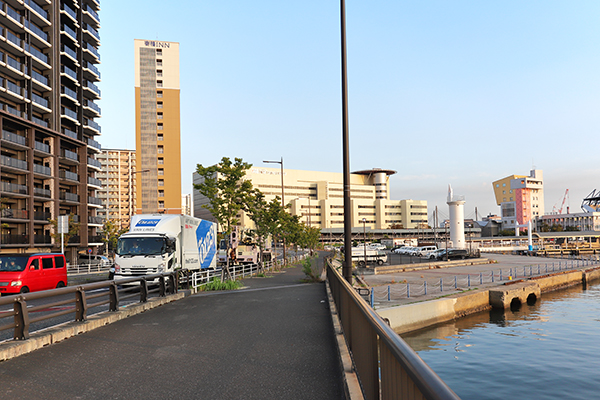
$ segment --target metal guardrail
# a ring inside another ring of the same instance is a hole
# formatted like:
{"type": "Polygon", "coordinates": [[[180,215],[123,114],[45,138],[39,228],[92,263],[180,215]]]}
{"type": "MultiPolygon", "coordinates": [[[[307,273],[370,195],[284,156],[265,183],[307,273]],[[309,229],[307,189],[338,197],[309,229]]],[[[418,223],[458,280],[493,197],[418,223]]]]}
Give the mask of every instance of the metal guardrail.
{"type": "Polygon", "coordinates": [[[0,320],[12,317],[14,321],[0,326],[0,331],[14,328],[14,340],[25,340],[29,338],[29,328],[31,324],[42,321],[73,313],[75,321],[86,321],[88,309],[108,304],[108,311],[117,311],[121,300],[138,297],[140,303],[147,302],[150,293],[158,293],[158,297],[164,297],[167,293],[173,294],[178,291],[177,273],[171,272],[140,277],[98,282],[88,284],[29,293],[24,293],[0,298],[0,306],[13,304],[13,310],[0,312],[0,320]],[[50,298],[70,294],[74,294],[73,298],[28,307],[27,302],[35,300],[50,298]],[[134,293],[123,296],[119,294],[118,285],[138,283],[140,289],[139,293],[134,293]],[[30,314],[42,310],[60,306],[61,310],[34,318],[30,318],[30,314]],[[148,280],[159,280],[158,287],[151,290],[148,289],[148,280]],[[109,288],[107,292],[94,293],[88,296],[87,292],[102,288],[109,288]],[[91,300],[98,300],[94,303],[87,303],[91,300]]]}
{"type": "Polygon", "coordinates": [[[72,265],[67,264],[67,272],[69,275],[80,274],[86,274],[102,272],[108,272],[113,265],[92,264],[88,264],[72,265]]]}
{"type": "Polygon", "coordinates": [[[366,399],[404,399],[408,400],[427,399],[460,399],[431,369],[356,292],[342,277],[338,271],[328,261],[327,270],[328,280],[343,329],[345,338],[354,361],[356,372],[366,399]]]}
{"type": "MultiPolygon", "coordinates": [[[[274,265],[272,261],[265,262],[264,267],[260,267],[259,264],[230,265],[229,268],[230,273],[233,279],[243,278],[247,276],[253,276],[264,271],[271,269],[274,265]]],[[[193,291],[197,291],[200,287],[205,285],[215,278],[221,278],[223,271],[222,267],[217,269],[194,272],[191,277],[192,287],[193,291]]]]}

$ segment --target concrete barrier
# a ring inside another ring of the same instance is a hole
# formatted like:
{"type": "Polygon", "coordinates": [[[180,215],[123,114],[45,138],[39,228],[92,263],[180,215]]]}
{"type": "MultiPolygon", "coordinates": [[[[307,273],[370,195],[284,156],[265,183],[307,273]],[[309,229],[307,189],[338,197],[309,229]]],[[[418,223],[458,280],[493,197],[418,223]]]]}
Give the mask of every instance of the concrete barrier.
{"type": "Polygon", "coordinates": [[[145,303],[136,303],[120,309],[115,312],[104,312],[90,316],[86,321],[80,322],[71,321],[66,323],[32,333],[29,339],[17,341],[9,340],[0,343],[0,361],[4,361],[30,352],[51,344],[56,343],[76,335],[90,331],[97,328],[162,305],[185,297],[190,292],[186,291],[180,291],[178,293],[164,297],[155,297],[151,298],[145,303]]]}
{"type": "Polygon", "coordinates": [[[505,285],[495,288],[489,290],[489,304],[494,308],[506,309],[511,307],[514,301],[518,301],[519,305],[530,302],[534,302],[541,297],[541,291],[539,283],[529,282],[521,282],[515,284],[505,285]]]}

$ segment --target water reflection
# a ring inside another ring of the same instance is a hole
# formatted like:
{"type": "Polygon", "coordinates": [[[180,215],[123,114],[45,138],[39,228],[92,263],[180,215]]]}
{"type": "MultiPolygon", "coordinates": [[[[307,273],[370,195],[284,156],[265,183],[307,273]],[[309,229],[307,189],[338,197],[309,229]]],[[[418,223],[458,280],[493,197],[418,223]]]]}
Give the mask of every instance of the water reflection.
{"type": "Polygon", "coordinates": [[[579,286],[544,294],[534,305],[524,304],[517,310],[491,310],[414,332],[402,334],[403,338],[463,400],[472,399],[505,399],[509,398],[564,399],[595,398],[600,388],[598,373],[600,369],[600,347],[596,345],[600,338],[600,285],[596,284],[586,290],[579,286]]]}

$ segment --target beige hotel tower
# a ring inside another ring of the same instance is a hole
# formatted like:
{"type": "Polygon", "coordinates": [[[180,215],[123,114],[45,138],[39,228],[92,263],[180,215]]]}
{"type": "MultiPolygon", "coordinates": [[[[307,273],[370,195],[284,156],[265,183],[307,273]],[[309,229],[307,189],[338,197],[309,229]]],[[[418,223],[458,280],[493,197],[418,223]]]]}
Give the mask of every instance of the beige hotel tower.
{"type": "Polygon", "coordinates": [[[135,53],[135,88],[136,122],[136,213],[156,213],[181,214],[181,166],[180,143],[180,92],[179,69],[179,43],[153,40],[142,40],[136,39],[134,43],[135,53]]]}

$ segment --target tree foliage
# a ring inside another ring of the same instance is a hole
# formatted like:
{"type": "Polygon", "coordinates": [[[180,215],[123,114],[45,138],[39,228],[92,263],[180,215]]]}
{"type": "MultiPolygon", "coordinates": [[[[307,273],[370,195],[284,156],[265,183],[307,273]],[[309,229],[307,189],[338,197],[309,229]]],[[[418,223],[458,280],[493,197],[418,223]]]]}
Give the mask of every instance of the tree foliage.
{"type": "MultiPolygon", "coordinates": [[[[194,184],[194,188],[207,198],[210,203],[203,205],[217,220],[220,225],[223,232],[228,238],[231,233],[233,226],[239,224],[238,215],[242,210],[246,211],[249,207],[249,199],[252,192],[252,183],[248,180],[244,179],[246,171],[253,165],[246,163],[240,158],[235,158],[233,163],[228,157],[223,157],[220,163],[205,168],[202,164],[197,164],[197,172],[203,180],[201,184],[194,184]]],[[[230,276],[229,269],[229,257],[224,271],[230,276]]],[[[227,241],[227,254],[229,254],[229,241],[227,241]]]]}
{"type": "MultiPolygon", "coordinates": [[[[78,234],[79,230],[80,224],[74,221],[74,215],[69,213],[69,228],[68,232],[64,234],[63,241],[64,239],[64,245],[68,243],[70,238],[78,234]]],[[[55,246],[60,246],[61,240],[61,235],[58,231],[58,218],[54,219],[50,219],[48,220],[52,227],[52,231],[51,236],[54,240],[55,246]]]]}
{"type": "Polygon", "coordinates": [[[105,244],[107,253],[116,249],[118,238],[129,230],[120,226],[120,222],[114,220],[106,219],[103,225],[102,232],[103,230],[102,240],[105,244]]]}

